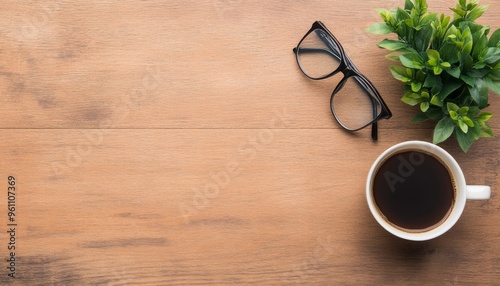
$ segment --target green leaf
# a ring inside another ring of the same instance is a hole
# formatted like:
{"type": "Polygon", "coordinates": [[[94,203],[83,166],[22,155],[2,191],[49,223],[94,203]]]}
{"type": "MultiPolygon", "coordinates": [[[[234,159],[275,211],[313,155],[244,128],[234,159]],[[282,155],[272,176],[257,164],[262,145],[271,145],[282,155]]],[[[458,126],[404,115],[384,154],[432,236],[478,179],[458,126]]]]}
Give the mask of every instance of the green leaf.
{"type": "Polygon", "coordinates": [[[462,71],[468,70],[469,69],[473,66],[474,62],[473,58],[467,53],[465,53],[461,52],[459,57],[460,59],[460,67],[462,71]]]}
{"type": "Polygon", "coordinates": [[[481,5],[483,6],[478,6],[473,9],[467,15],[465,18],[467,21],[471,21],[471,22],[477,19],[482,16],[485,11],[487,10],[489,5],[481,5]]]}
{"type": "Polygon", "coordinates": [[[394,78],[395,78],[402,81],[407,82],[407,80],[411,78],[411,75],[408,74],[406,68],[401,66],[391,66],[390,69],[391,72],[394,78]]]}
{"type": "Polygon", "coordinates": [[[409,19],[406,19],[402,21],[400,21],[406,25],[406,26],[411,28],[414,29],[416,28],[414,27],[412,19],[408,18],[409,19]]]}
{"type": "Polygon", "coordinates": [[[485,124],[485,125],[480,126],[481,134],[480,132],[480,137],[486,137],[484,138],[494,137],[494,135],[492,129],[489,125],[485,124]]]}
{"type": "Polygon", "coordinates": [[[474,124],[474,126],[468,131],[474,135],[473,138],[473,140],[476,140],[480,138],[481,136],[481,129],[479,125],[478,124],[474,124]]]}
{"type": "Polygon", "coordinates": [[[463,151],[463,152],[467,152],[471,146],[474,140],[474,134],[470,133],[469,134],[465,133],[464,133],[460,130],[456,130],[455,132],[455,136],[457,139],[459,145],[463,151]]]}
{"type": "Polygon", "coordinates": [[[462,131],[463,133],[467,133],[468,131],[468,127],[462,120],[458,120],[457,123],[459,127],[462,131]]]}
{"type": "Polygon", "coordinates": [[[408,44],[404,43],[404,42],[387,39],[382,40],[384,41],[379,42],[378,46],[381,48],[382,48],[393,51],[406,50],[409,48],[408,44]]]}
{"type": "Polygon", "coordinates": [[[469,76],[465,75],[461,75],[460,78],[463,81],[469,86],[471,87],[475,85],[475,79],[469,76]]]}
{"type": "Polygon", "coordinates": [[[449,111],[453,111],[458,112],[459,108],[459,106],[451,102],[448,102],[447,105],[447,110],[449,111]]]}
{"type": "Polygon", "coordinates": [[[451,64],[447,62],[443,62],[439,65],[441,65],[441,67],[446,68],[450,68],[451,66],[451,64]]]}
{"type": "Polygon", "coordinates": [[[472,69],[468,71],[466,75],[467,75],[474,78],[478,79],[482,79],[483,78],[490,73],[490,70],[486,68],[482,69],[472,69]]]}
{"type": "Polygon", "coordinates": [[[491,36],[490,37],[488,44],[489,47],[498,47],[498,46],[500,42],[500,28],[496,30],[495,30],[491,36]]]}
{"type": "Polygon", "coordinates": [[[484,80],[480,79],[476,79],[475,85],[472,87],[468,87],[470,94],[473,99],[478,105],[481,108],[485,108],[488,104],[488,91],[487,86],[484,80]]]}
{"type": "Polygon", "coordinates": [[[455,125],[453,121],[448,117],[444,117],[437,123],[434,129],[433,139],[433,143],[436,144],[443,142],[451,136],[455,128],[455,125]]]}
{"type": "Polygon", "coordinates": [[[438,51],[431,49],[429,49],[426,51],[429,59],[428,61],[429,65],[433,66],[437,66],[438,63],[440,59],[440,55],[438,51]]]}
{"type": "Polygon", "coordinates": [[[459,8],[450,8],[450,10],[452,10],[455,14],[455,18],[462,18],[466,15],[466,11],[463,10],[459,8]]]}
{"type": "Polygon", "coordinates": [[[410,69],[411,68],[406,68],[406,72],[409,77],[413,78],[414,74],[414,70],[410,69]]]}
{"type": "Polygon", "coordinates": [[[400,55],[399,58],[401,62],[405,67],[417,69],[421,69],[423,66],[423,59],[416,53],[407,53],[400,55]]]}
{"type": "Polygon", "coordinates": [[[487,77],[484,80],[487,87],[495,93],[500,95],[500,81],[493,81],[491,78],[487,77]]]}
{"type": "Polygon", "coordinates": [[[442,84],[442,82],[441,77],[433,75],[434,74],[428,74],[424,82],[423,86],[426,87],[431,87],[441,86],[442,84]]]}
{"type": "Polygon", "coordinates": [[[488,34],[490,29],[489,26],[484,26],[476,22],[470,22],[464,21],[458,24],[461,30],[465,30],[469,29],[472,34],[479,33],[479,35],[486,35],[488,34]]]}
{"type": "Polygon", "coordinates": [[[395,22],[392,12],[386,9],[375,9],[378,14],[379,14],[383,21],[390,25],[394,26],[395,22]]]}
{"type": "Polygon", "coordinates": [[[427,74],[422,70],[417,70],[416,77],[415,75],[415,80],[422,83],[423,84],[425,82],[427,74]]]}
{"type": "Polygon", "coordinates": [[[427,120],[430,118],[424,112],[418,111],[416,115],[412,118],[410,122],[415,123],[422,122],[427,120]]]}
{"type": "Polygon", "coordinates": [[[367,28],[366,31],[373,34],[377,34],[384,35],[393,32],[393,30],[385,23],[375,23],[367,28]]]}
{"type": "Polygon", "coordinates": [[[425,14],[427,12],[428,4],[427,6],[427,1],[425,0],[417,0],[417,2],[418,4],[420,1],[420,5],[419,6],[422,13],[425,14]]]}
{"type": "MultiPolygon", "coordinates": [[[[478,36],[478,39],[474,39],[474,47],[472,50],[472,57],[476,59],[477,59],[482,51],[483,50],[488,47],[488,41],[486,37],[487,36],[481,35],[483,36],[478,36]]],[[[475,36],[477,34],[476,32],[475,36]]]]}
{"type": "Polygon", "coordinates": [[[444,36],[444,38],[453,40],[454,39],[457,37],[458,30],[456,26],[454,25],[450,25],[446,32],[444,36]]]}
{"type": "Polygon", "coordinates": [[[430,107],[430,103],[427,101],[423,101],[425,102],[421,102],[420,105],[420,109],[422,112],[426,112],[429,108],[430,107]]]}
{"type": "Polygon", "coordinates": [[[443,106],[443,100],[442,102],[439,98],[439,96],[435,95],[431,98],[430,102],[431,104],[441,107],[443,106]]]}
{"type": "Polygon", "coordinates": [[[420,30],[417,31],[414,38],[414,47],[417,51],[422,52],[426,51],[428,48],[431,41],[433,32],[433,28],[429,25],[425,26],[420,27],[420,30]]]}
{"type": "Polygon", "coordinates": [[[458,66],[454,66],[454,67],[446,69],[445,71],[452,76],[456,78],[459,78],[461,73],[460,68],[458,66]]]}
{"type": "Polygon", "coordinates": [[[463,46],[462,51],[465,53],[470,54],[473,48],[473,42],[472,40],[468,40],[468,42],[467,40],[463,46]]]}
{"type": "Polygon", "coordinates": [[[439,54],[440,54],[442,59],[445,61],[449,62],[450,64],[454,64],[458,62],[459,62],[459,53],[460,51],[454,42],[447,41],[442,44],[442,45],[439,50],[439,54]]]}
{"type": "Polygon", "coordinates": [[[390,60],[393,61],[400,62],[399,57],[401,53],[402,52],[394,51],[396,52],[391,52],[391,53],[386,55],[385,57],[390,60]]]}
{"type": "MultiPolygon", "coordinates": [[[[500,69],[495,68],[490,71],[489,76],[492,79],[490,80],[496,81],[500,81],[500,69]]],[[[500,62],[497,64],[500,65],[500,62]]]]}
{"type": "Polygon", "coordinates": [[[467,106],[462,106],[464,107],[460,107],[458,111],[458,114],[462,116],[468,115],[467,114],[469,110],[469,107],[467,106]]]}
{"type": "Polygon", "coordinates": [[[412,1],[410,0],[405,0],[405,10],[411,11],[415,6],[414,5],[412,1]]]}
{"type": "Polygon", "coordinates": [[[459,88],[464,84],[459,81],[449,81],[449,82],[442,86],[442,87],[439,93],[440,100],[442,101],[446,98],[453,92],[459,88]]]}
{"type": "Polygon", "coordinates": [[[473,126],[474,128],[474,122],[468,117],[467,116],[463,116],[462,119],[463,121],[467,126],[472,128],[473,126]]]}
{"type": "Polygon", "coordinates": [[[486,63],[482,62],[476,62],[473,66],[472,68],[475,69],[481,69],[485,67],[486,65],[486,63]]]}
{"type": "Polygon", "coordinates": [[[457,112],[452,110],[451,111],[450,109],[449,114],[452,120],[457,121],[459,117],[457,112]]]}
{"type": "Polygon", "coordinates": [[[478,4],[479,0],[470,0],[470,4],[469,2],[465,8],[465,10],[470,11],[474,9],[474,8],[478,6],[478,4]]]}
{"type": "Polygon", "coordinates": [[[396,17],[398,21],[399,22],[411,19],[411,17],[406,10],[399,8],[397,8],[396,13],[396,17]]]}
{"type": "Polygon", "coordinates": [[[414,96],[415,94],[410,93],[406,93],[401,99],[401,101],[411,106],[414,106],[420,103],[423,100],[420,98],[416,98],[418,97],[414,96]]]}
{"type": "Polygon", "coordinates": [[[437,20],[437,13],[429,13],[421,18],[420,23],[422,25],[426,25],[432,22],[437,20]]]}
{"type": "Polygon", "coordinates": [[[469,106],[469,109],[468,116],[475,117],[476,117],[476,114],[477,116],[480,110],[477,106],[469,106]]]}
{"type": "Polygon", "coordinates": [[[429,58],[430,59],[434,59],[438,60],[440,59],[440,55],[438,51],[431,49],[429,49],[426,51],[429,58]]]}
{"type": "Polygon", "coordinates": [[[417,92],[421,89],[422,85],[421,83],[417,82],[413,82],[412,81],[411,86],[412,91],[417,92]]]}
{"type": "Polygon", "coordinates": [[[477,117],[477,121],[481,124],[482,124],[492,118],[493,114],[488,112],[484,112],[482,113],[477,117]]]}
{"type": "Polygon", "coordinates": [[[485,51],[487,51],[485,55],[484,56],[484,61],[489,64],[492,64],[500,60],[500,48],[494,47],[490,47],[485,51]]]}
{"type": "Polygon", "coordinates": [[[441,107],[439,107],[431,106],[425,114],[426,114],[428,118],[432,119],[434,121],[438,121],[442,119],[442,118],[446,116],[441,107]]]}

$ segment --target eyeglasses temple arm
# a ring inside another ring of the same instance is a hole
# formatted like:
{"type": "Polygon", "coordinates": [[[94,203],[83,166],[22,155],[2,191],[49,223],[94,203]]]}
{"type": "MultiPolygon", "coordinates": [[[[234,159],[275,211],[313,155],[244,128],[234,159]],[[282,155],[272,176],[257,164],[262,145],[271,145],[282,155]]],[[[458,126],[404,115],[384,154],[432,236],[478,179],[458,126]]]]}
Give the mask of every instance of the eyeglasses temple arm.
{"type": "Polygon", "coordinates": [[[373,124],[372,122],[372,140],[377,141],[378,139],[378,125],[376,120],[373,124]]]}

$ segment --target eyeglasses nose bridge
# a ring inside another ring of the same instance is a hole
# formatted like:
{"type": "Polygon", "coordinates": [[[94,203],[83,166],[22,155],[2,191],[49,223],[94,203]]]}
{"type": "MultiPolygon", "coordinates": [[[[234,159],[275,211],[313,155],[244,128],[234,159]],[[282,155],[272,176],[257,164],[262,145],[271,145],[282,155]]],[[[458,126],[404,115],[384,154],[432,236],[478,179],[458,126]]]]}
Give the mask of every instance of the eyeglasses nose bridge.
{"type": "Polygon", "coordinates": [[[343,73],[343,77],[342,78],[338,83],[333,92],[332,96],[333,98],[333,95],[341,90],[347,81],[348,78],[358,75],[354,70],[349,67],[343,62],[341,62],[341,66],[339,66],[338,70],[339,70],[343,73]]]}

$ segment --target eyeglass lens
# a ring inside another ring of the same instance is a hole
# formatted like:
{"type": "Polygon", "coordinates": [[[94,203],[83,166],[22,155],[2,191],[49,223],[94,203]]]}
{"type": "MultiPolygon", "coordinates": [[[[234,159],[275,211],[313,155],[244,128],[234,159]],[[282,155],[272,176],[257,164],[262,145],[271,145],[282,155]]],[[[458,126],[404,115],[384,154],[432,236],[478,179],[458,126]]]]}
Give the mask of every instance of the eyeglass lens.
{"type": "Polygon", "coordinates": [[[338,68],[341,62],[340,59],[340,50],[336,44],[328,35],[324,30],[316,29],[310,33],[303,39],[298,48],[297,54],[300,67],[305,74],[312,78],[320,78],[329,74],[338,68]]]}
{"type": "Polygon", "coordinates": [[[337,90],[337,91],[333,96],[331,103],[331,108],[337,119],[346,129],[356,130],[361,128],[372,122],[376,117],[380,115],[382,109],[381,105],[370,88],[367,88],[367,83],[360,77],[356,76],[352,76],[347,78],[337,90]]]}

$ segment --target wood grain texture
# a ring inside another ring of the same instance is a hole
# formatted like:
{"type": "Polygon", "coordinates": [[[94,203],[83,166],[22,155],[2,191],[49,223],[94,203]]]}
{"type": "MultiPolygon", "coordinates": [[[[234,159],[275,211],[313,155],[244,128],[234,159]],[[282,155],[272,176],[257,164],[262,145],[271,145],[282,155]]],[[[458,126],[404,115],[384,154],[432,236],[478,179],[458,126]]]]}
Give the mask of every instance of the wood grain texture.
{"type": "MultiPolygon", "coordinates": [[[[452,139],[441,145],[458,160],[469,184],[486,184],[492,186],[492,198],[487,201],[469,201],[459,222],[446,235],[427,242],[416,243],[399,240],[383,230],[371,216],[366,203],[364,189],[366,175],[374,159],[385,149],[404,140],[431,140],[432,124],[409,124],[415,110],[400,103],[401,85],[391,77],[384,51],[375,47],[381,37],[367,34],[364,29],[378,20],[374,8],[400,6],[402,1],[226,1],[67,1],[2,1],[0,17],[0,211],[0,284],[25,285],[260,285],[495,285],[500,278],[499,263],[500,205],[496,191],[499,187],[498,137],[477,141],[466,155],[461,152],[452,139]],[[372,142],[369,129],[354,133],[345,132],[333,120],[327,103],[336,78],[318,82],[306,79],[297,68],[292,49],[315,20],[322,20],[335,34],[360,70],[374,82],[395,116],[380,123],[380,141],[372,142]],[[16,279],[8,278],[7,176],[16,176],[16,279]]],[[[491,5],[481,22],[498,28],[500,6],[493,0],[481,2],[491,5]]],[[[428,1],[432,9],[445,12],[453,1],[428,1]]],[[[489,111],[500,115],[499,97],[491,94],[489,111]]],[[[495,134],[500,134],[500,118],[491,119],[495,134]]]]}

